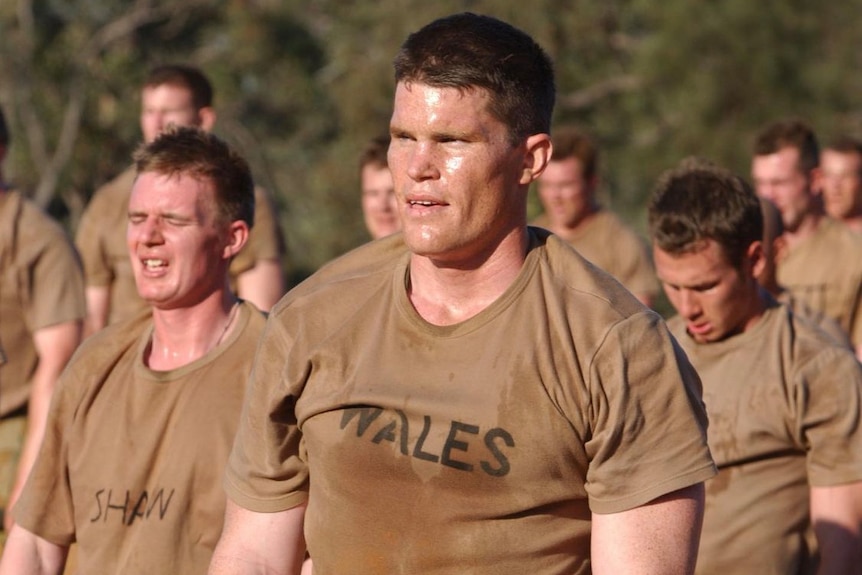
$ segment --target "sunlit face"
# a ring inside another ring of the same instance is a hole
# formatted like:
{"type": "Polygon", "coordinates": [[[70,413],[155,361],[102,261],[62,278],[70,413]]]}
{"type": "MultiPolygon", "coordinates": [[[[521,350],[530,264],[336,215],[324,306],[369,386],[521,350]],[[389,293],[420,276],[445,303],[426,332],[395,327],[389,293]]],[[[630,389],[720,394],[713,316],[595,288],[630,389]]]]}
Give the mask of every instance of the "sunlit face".
{"type": "Polygon", "coordinates": [[[794,147],[786,147],[773,154],[754,156],[752,164],[752,178],[758,195],[773,202],[781,213],[785,229],[790,232],[795,232],[811,209],[815,200],[811,186],[811,177],[801,170],[799,150],[794,147]]]}
{"type": "Polygon", "coordinates": [[[391,173],[388,167],[371,164],[366,164],[361,171],[362,207],[366,227],[373,239],[378,239],[389,235],[399,230],[401,226],[397,211],[397,205],[391,173]]]}
{"type": "Polygon", "coordinates": [[[663,251],[654,244],[653,249],[656,271],[671,304],[685,321],[688,333],[698,343],[713,343],[744,331],[757,320],[759,308],[759,295],[753,273],[754,257],[760,258],[760,242],[756,242],[750,250],[753,255],[746,258],[741,271],[731,265],[719,244],[713,240],[706,240],[700,250],[674,255],[663,251]]]}
{"type": "Polygon", "coordinates": [[[198,303],[224,285],[228,256],[224,250],[229,242],[227,226],[217,218],[213,185],[208,181],[184,175],[170,177],[152,172],[143,172],[136,180],[130,197],[127,233],[127,244],[139,294],[146,301],[159,309],[170,309],[190,306],[198,303]]]}
{"type": "Polygon", "coordinates": [[[574,228],[589,213],[593,200],[593,183],[588,181],[584,176],[582,163],[579,159],[571,157],[560,160],[551,160],[538,180],[538,195],[553,229],[568,228],[574,228]]]}
{"type": "Polygon", "coordinates": [[[862,215],[862,156],[853,152],[843,152],[827,149],[822,152],[820,161],[821,173],[821,189],[826,212],[831,216],[837,219],[842,219],[862,215]]]}
{"type": "Polygon", "coordinates": [[[466,263],[490,254],[503,238],[523,228],[526,223],[526,189],[532,178],[524,173],[526,146],[512,146],[506,126],[488,111],[489,96],[485,90],[477,89],[462,91],[452,88],[438,88],[419,83],[398,83],[390,129],[392,137],[388,156],[400,212],[405,242],[414,254],[428,257],[437,261],[466,263]]]}
{"type": "Polygon", "coordinates": [[[150,143],[166,128],[172,124],[181,127],[187,127],[200,126],[202,121],[198,110],[194,106],[192,93],[188,89],[172,85],[165,84],[145,87],[142,92],[142,104],[140,120],[145,143],[150,143]]]}

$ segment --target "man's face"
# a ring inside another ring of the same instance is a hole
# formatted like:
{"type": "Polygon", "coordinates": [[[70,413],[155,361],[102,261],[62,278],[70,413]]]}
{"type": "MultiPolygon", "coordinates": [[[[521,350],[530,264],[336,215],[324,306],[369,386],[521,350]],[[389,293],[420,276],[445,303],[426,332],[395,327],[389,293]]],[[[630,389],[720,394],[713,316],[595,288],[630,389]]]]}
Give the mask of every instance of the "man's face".
{"type": "Polygon", "coordinates": [[[361,171],[362,207],[366,227],[373,239],[378,239],[389,235],[399,230],[401,226],[398,216],[392,177],[388,167],[371,164],[366,164],[361,171]]]}
{"type": "Polygon", "coordinates": [[[785,229],[790,232],[795,232],[807,214],[813,209],[814,199],[811,187],[811,175],[802,173],[799,162],[799,150],[793,147],[786,147],[773,154],[754,156],[752,164],[752,177],[758,195],[773,202],[781,213],[785,229]]]}
{"type": "Polygon", "coordinates": [[[187,175],[167,176],[152,172],[143,172],[136,180],[130,197],[127,233],[127,244],[139,294],[145,301],[160,309],[171,309],[189,307],[203,300],[224,284],[227,261],[225,250],[228,240],[227,226],[218,220],[215,207],[215,192],[211,183],[205,179],[197,179],[187,175]]]}
{"type": "Polygon", "coordinates": [[[862,155],[852,152],[843,152],[827,149],[822,152],[820,164],[821,170],[821,187],[825,209],[830,216],[839,219],[862,215],[862,155]]]}
{"type": "Polygon", "coordinates": [[[576,226],[589,212],[593,198],[594,183],[588,181],[584,176],[582,163],[579,159],[572,157],[550,162],[538,180],[538,192],[541,202],[553,228],[571,228],[576,226]]]}
{"type": "Polygon", "coordinates": [[[750,259],[743,264],[743,271],[734,268],[728,261],[720,245],[715,240],[706,240],[697,251],[676,255],[665,252],[654,245],[653,250],[657,274],[671,303],[681,317],[685,320],[688,333],[698,343],[713,343],[743,331],[754,321],[752,309],[756,309],[755,303],[759,297],[750,259]]]}
{"type": "Polygon", "coordinates": [[[188,89],[172,85],[164,84],[156,86],[147,86],[142,90],[141,127],[145,143],[151,143],[168,125],[173,124],[180,127],[201,126],[201,117],[198,109],[194,107],[192,94],[188,89]]]}
{"type": "Polygon", "coordinates": [[[440,262],[473,263],[490,254],[500,241],[526,223],[526,186],[533,177],[525,174],[525,146],[511,146],[508,128],[488,111],[489,96],[484,89],[460,90],[452,88],[438,88],[419,83],[398,83],[390,127],[392,138],[388,156],[400,212],[405,242],[414,254],[425,256],[440,262]]]}

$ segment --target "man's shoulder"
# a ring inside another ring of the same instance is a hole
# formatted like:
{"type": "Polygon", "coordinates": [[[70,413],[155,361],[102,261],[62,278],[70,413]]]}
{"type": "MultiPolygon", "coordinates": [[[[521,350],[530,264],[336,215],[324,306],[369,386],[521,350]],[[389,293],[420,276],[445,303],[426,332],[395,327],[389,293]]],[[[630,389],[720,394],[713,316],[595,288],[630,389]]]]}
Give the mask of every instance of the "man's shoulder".
{"type": "MultiPolygon", "coordinates": [[[[349,289],[360,286],[371,278],[376,278],[393,271],[408,254],[408,249],[400,233],[367,243],[327,263],[308,278],[289,291],[277,307],[282,307],[299,299],[311,297],[316,294],[329,293],[331,289],[349,289]]],[[[273,314],[278,312],[274,309],[273,314]]]]}
{"type": "Polygon", "coordinates": [[[152,311],[148,308],[127,319],[109,325],[85,339],[78,348],[70,364],[85,360],[88,364],[114,361],[117,356],[121,355],[138,342],[144,331],[152,325],[152,311]]]}
{"type": "Polygon", "coordinates": [[[557,283],[567,297],[588,298],[597,304],[601,301],[623,315],[629,315],[643,310],[644,306],[614,277],[589,261],[567,242],[559,237],[543,229],[530,227],[531,231],[540,249],[539,257],[542,263],[542,281],[557,283]]]}
{"type": "Polygon", "coordinates": [[[124,211],[133,186],[136,174],[134,167],[129,167],[112,179],[97,188],[90,199],[87,210],[100,209],[108,209],[111,207],[121,206],[124,211]]]}
{"type": "Polygon", "coordinates": [[[862,254],[862,235],[855,232],[850,229],[845,225],[829,217],[823,217],[820,222],[815,233],[819,245],[822,249],[827,250],[837,249],[852,250],[862,254]]]}

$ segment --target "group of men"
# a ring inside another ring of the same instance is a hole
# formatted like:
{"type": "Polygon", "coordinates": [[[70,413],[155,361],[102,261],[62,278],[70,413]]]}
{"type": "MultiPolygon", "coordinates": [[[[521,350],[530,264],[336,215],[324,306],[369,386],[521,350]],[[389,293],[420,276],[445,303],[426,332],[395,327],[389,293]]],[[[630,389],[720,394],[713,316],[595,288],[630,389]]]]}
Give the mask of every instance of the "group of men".
{"type": "MultiPolygon", "coordinates": [[[[245,160],[214,136],[199,100],[193,127],[160,129],[137,150],[125,208],[126,259],[138,293],[151,309],[99,331],[81,346],[56,387],[39,455],[18,502],[0,573],[62,573],[69,544],[78,543],[80,573],[297,573],[309,553],[316,573],[722,573],[854,573],[862,562],[862,367],[848,348],[774,299],[758,282],[767,263],[762,197],[775,203],[783,226],[777,281],[807,305],[836,319],[859,350],[852,280],[803,259],[808,252],[855,254],[856,236],[821,212],[829,173],[801,123],[778,123],[757,140],[752,173],[755,185],[708,162],[690,161],[661,177],[650,199],[648,220],[656,275],[679,316],[667,323],[647,305],[657,296],[648,254],[634,234],[597,202],[595,150],[585,138],[562,131],[550,139],[555,90],[551,60],[529,35],[495,18],[465,13],[435,20],[407,38],[395,59],[395,92],[389,142],[381,141],[360,160],[364,202],[377,206],[371,242],[331,262],[282,298],[267,318],[233,294],[230,271],[257,227],[255,189],[245,160]],[[535,182],[546,209],[545,228],[527,225],[527,195],[535,182]],[[603,261],[593,234],[625,251],[603,261]]],[[[80,332],[81,308],[64,319],[80,332]]],[[[165,115],[183,107],[153,105],[165,115]]]]}

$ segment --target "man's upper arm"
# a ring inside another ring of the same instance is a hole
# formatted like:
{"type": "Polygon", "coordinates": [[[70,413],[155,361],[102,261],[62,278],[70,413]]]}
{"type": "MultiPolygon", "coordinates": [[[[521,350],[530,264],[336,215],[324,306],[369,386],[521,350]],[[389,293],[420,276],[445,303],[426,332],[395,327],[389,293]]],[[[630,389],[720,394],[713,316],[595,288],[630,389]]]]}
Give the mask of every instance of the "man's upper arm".
{"type": "Polygon", "coordinates": [[[811,487],[810,497],[811,518],[820,551],[821,561],[819,573],[823,575],[829,574],[850,573],[862,563],[862,481],[847,484],[824,487],[811,487]]]}
{"type": "Polygon", "coordinates": [[[84,332],[85,336],[89,336],[103,328],[107,325],[109,315],[110,301],[110,288],[107,286],[90,285],[85,288],[85,292],[87,312],[84,332]]]}
{"type": "Polygon", "coordinates": [[[271,513],[256,512],[245,509],[228,499],[226,508],[224,527],[210,566],[209,575],[251,575],[258,574],[299,575],[305,553],[305,543],[303,533],[303,527],[305,504],[282,511],[271,513]]]}
{"type": "Polygon", "coordinates": [[[54,544],[15,524],[8,536],[0,563],[0,575],[60,575],[63,571],[69,547],[54,544]]]}
{"type": "Polygon", "coordinates": [[[616,513],[592,515],[592,537],[591,542],[592,572],[597,575],[622,573],[657,574],[689,574],[694,572],[703,517],[704,497],[703,483],[699,483],[670,493],[642,506],[616,513]]]}
{"type": "Polygon", "coordinates": [[[284,280],[279,260],[258,260],[252,268],[241,273],[237,279],[237,287],[238,295],[243,299],[252,303],[262,311],[269,312],[274,305],[284,294],[284,280]]]}

